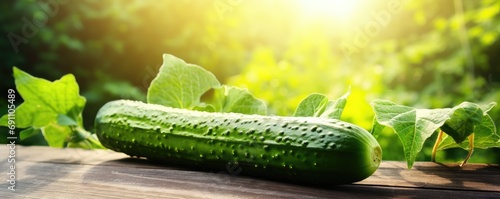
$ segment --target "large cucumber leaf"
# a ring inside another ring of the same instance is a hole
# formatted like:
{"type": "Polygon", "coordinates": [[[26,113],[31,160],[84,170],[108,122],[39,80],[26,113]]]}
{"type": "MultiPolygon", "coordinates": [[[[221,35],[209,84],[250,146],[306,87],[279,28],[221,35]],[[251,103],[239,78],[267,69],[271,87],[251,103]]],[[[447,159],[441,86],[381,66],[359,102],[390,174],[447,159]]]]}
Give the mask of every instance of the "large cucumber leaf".
{"type": "MultiPolygon", "coordinates": [[[[418,109],[411,107],[396,104],[386,100],[374,100],[371,104],[375,112],[375,122],[382,125],[392,128],[399,138],[402,143],[408,168],[412,167],[415,160],[416,156],[421,150],[426,139],[428,139],[438,128],[442,126],[449,116],[450,109],[418,109]]],[[[383,128],[374,128],[374,134],[378,134],[383,128]]]]}
{"type": "Polygon", "coordinates": [[[247,89],[243,89],[231,86],[221,85],[214,75],[210,72],[197,65],[187,63],[181,59],[169,54],[163,54],[163,63],[159,72],[148,89],[147,99],[148,103],[157,104],[176,108],[189,109],[212,112],[231,112],[247,114],[259,114],[263,115],[267,114],[267,108],[264,102],[256,98],[249,93],[247,89]],[[212,88],[215,91],[209,103],[201,101],[201,97],[212,88]]]}
{"type": "Polygon", "coordinates": [[[376,136],[380,133],[384,126],[391,127],[401,140],[409,169],[411,168],[415,160],[416,155],[421,149],[426,139],[428,138],[439,128],[446,133],[442,142],[438,145],[437,150],[459,147],[465,149],[469,149],[469,142],[467,138],[474,132],[474,147],[480,148],[500,147],[500,136],[496,133],[496,128],[493,121],[487,113],[497,104],[493,102],[486,106],[482,106],[468,102],[464,102],[459,105],[452,108],[436,109],[419,109],[411,107],[399,105],[389,101],[383,100],[374,100],[371,104],[375,112],[374,125],[371,132],[376,136]]]}
{"type": "Polygon", "coordinates": [[[158,74],[152,81],[147,94],[147,103],[164,105],[165,106],[177,108],[192,109],[200,103],[200,97],[210,89],[221,85],[213,74],[199,66],[187,63],[181,59],[169,54],[163,54],[163,63],[158,74]]]}

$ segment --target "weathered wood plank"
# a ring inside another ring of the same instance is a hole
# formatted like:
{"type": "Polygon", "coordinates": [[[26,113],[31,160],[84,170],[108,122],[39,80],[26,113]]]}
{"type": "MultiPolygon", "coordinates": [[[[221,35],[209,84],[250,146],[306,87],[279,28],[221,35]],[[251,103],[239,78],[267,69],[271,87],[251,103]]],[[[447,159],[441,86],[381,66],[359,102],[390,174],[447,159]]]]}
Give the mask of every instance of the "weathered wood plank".
{"type": "MultiPolygon", "coordinates": [[[[278,182],[243,176],[232,176],[223,172],[217,173],[194,171],[182,168],[153,164],[145,160],[128,158],[126,155],[104,150],[87,151],[76,149],[54,149],[46,147],[17,147],[16,165],[16,193],[7,190],[8,183],[4,180],[0,181],[0,198],[11,198],[17,196],[28,198],[174,198],[293,198],[370,197],[409,197],[416,196],[436,198],[465,197],[475,198],[480,197],[500,197],[500,169],[499,165],[470,164],[463,168],[453,165],[443,165],[426,162],[418,162],[412,170],[407,170],[405,162],[396,162],[384,161],[379,169],[374,175],[363,181],[352,185],[321,187],[315,187],[278,182]]],[[[6,173],[8,168],[5,146],[0,146],[0,172],[6,173]]]]}
{"type": "Polygon", "coordinates": [[[398,187],[410,187],[431,188],[444,189],[467,190],[500,191],[500,169],[499,165],[476,164],[467,164],[463,167],[461,167],[457,164],[442,164],[430,162],[416,162],[414,166],[411,170],[407,169],[406,162],[384,161],[376,172],[366,180],[358,183],[358,184],[391,186],[398,187]]]}

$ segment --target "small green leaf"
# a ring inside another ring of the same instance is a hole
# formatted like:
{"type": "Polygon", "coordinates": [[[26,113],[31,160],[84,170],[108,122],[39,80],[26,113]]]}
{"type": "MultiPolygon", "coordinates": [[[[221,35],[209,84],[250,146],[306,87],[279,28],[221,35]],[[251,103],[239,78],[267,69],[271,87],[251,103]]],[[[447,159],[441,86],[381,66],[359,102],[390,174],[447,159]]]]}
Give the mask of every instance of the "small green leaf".
{"type": "Polygon", "coordinates": [[[20,132],[20,139],[21,141],[29,138],[38,134],[39,133],[41,133],[41,130],[40,129],[36,129],[31,127],[25,129],[20,132]]]}
{"type": "Polygon", "coordinates": [[[346,105],[348,96],[350,95],[350,90],[349,88],[348,92],[343,95],[339,98],[335,100],[331,101],[329,101],[325,109],[325,110],[321,115],[321,117],[329,118],[334,119],[340,119],[341,116],[346,105]]]}
{"type": "Polygon", "coordinates": [[[294,116],[299,117],[320,117],[334,119],[340,119],[345,106],[347,102],[347,99],[351,91],[349,91],[339,98],[335,100],[329,101],[325,95],[315,93],[308,96],[301,101],[295,111],[294,116]]]}
{"type": "Polygon", "coordinates": [[[394,104],[395,103],[385,100],[374,100],[371,104],[375,112],[376,121],[382,125],[390,127],[395,131],[402,143],[408,168],[411,168],[415,160],[416,156],[421,149],[426,139],[428,139],[449,117],[450,109],[418,109],[411,107],[394,104]]]}
{"type": "Polygon", "coordinates": [[[210,89],[221,85],[213,74],[199,66],[187,63],[180,59],[170,54],[163,54],[163,63],[158,74],[152,81],[147,94],[147,103],[164,105],[165,106],[177,108],[192,109],[200,103],[200,97],[210,89]]]}
{"type": "Polygon", "coordinates": [[[309,95],[301,101],[295,111],[294,116],[299,117],[318,117],[324,112],[325,108],[328,103],[328,99],[325,95],[316,93],[314,93],[309,95]]]}
{"type": "Polygon", "coordinates": [[[211,104],[209,104],[202,102],[197,105],[198,106],[193,107],[192,111],[193,110],[209,112],[216,112],[215,107],[211,104]]]}
{"type": "Polygon", "coordinates": [[[44,137],[48,144],[52,147],[61,148],[66,147],[67,143],[67,138],[72,134],[72,130],[67,126],[61,126],[54,123],[50,123],[41,129],[44,137]]]}
{"type": "Polygon", "coordinates": [[[214,89],[214,107],[216,112],[229,112],[247,114],[252,114],[267,115],[267,108],[264,102],[256,98],[247,91],[249,90],[230,86],[224,85],[214,89]]]}
{"type": "Polygon", "coordinates": [[[376,119],[376,117],[374,117],[373,122],[372,131],[371,129],[371,133],[375,138],[379,138],[378,137],[385,127],[385,126],[380,124],[376,119]]]}

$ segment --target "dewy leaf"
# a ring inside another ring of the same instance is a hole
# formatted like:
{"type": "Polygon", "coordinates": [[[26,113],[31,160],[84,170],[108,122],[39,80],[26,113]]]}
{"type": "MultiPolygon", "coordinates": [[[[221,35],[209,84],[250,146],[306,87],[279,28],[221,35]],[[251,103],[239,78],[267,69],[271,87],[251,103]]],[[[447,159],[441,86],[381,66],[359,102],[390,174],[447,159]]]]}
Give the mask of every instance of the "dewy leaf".
{"type": "Polygon", "coordinates": [[[247,91],[249,90],[230,86],[224,85],[214,89],[214,106],[216,112],[229,112],[247,114],[252,114],[267,115],[267,108],[264,102],[256,98],[247,91]]]}
{"type": "Polygon", "coordinates": [[[451,118],[445,122],[441,128],[444,132],[450,136],[458,143],[462,142],[474,132],[474,126],[480,124],[483,118],[483,112],[480,107],[476,104],[468,102],[464,102],[457,106],[452,109],[453,113],[451,114],[451,118]]]}
{"type": "Polygon", "coordinates": [[[294,116],[299,117],[320,117],[334,119],[340,119],[345,106],[347,102],[347,98],[351,92],[348,92],[336,100],[330,101],[328,99],[325,95],[315,93],[308,96],[301,101],[295,111],[294,116]]]}
{"type": "MultiPolygon", "coordinates": [[[[22,104],[17,107],[16,112],[16,126],[19,128],[26,128],[32,126],[35,128],[40,128],[47,125],[51,122],[56,122],[59,114],[64,114],[80,124],[82,123],[81,113],[86,102],[85,98],[79,95],[79,88],[74,76],[70,74],[64,76],[60,79],[53,82],[48,81],[44,79],[34,77],[27,73],[15,67],[13,69],[16,87],[19,93],[24,100],[22,104]]],[[[4,115],[2,119],[8,115],[4,115]]]]}
{"type": "Polygon", "coordinates": [[[200,97],[210,89],[221,85],[213,74],[199,66],[193,64],[189,64],[174,56],[169,54],[163,54],[163,63],[157,76],[152,81],[147,94],[147,103],[164,105],[165,106],[177,108],[192,109],[200,103],[200,97]]]}
{"type": "Polygon", "coordinates": [[[376,121],[382,125],[387,126],[392,128],[401,140],[407,162],[408,168],[411,168],[415,160],[416,156],[421,149],[426,139],[428,139],[449,117],[450,109],[419,109],[395,104],[392,102],[385,100],[374,100],[371,104],[375,112],[376,121]]]}

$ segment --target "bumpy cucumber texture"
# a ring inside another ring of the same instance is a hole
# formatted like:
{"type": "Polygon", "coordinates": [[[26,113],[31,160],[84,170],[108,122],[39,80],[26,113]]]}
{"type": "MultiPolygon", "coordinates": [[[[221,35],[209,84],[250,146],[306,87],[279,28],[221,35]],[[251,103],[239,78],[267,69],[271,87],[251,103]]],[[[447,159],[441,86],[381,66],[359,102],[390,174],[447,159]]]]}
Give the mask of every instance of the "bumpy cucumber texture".
{"type": "Polygon", "coordinates": [[[326,184],[346,184],[362,180],[373,174],[380,164],[382,153],[380,146],[373,136],[363,129],[352,124],[332,119],[305,117],[291,117],[248,115],[231,113],[212,113],[172,108],[128,100],[119,100],[106,103],[99,111],[96,117],[96,134],[103,145],[107,148],[133,156],[142,157],[171,164],[192,166],[215,171],[226,170],[228,164],[238,164],[241,168],[241,174],[299,183],[326,184]]]}

